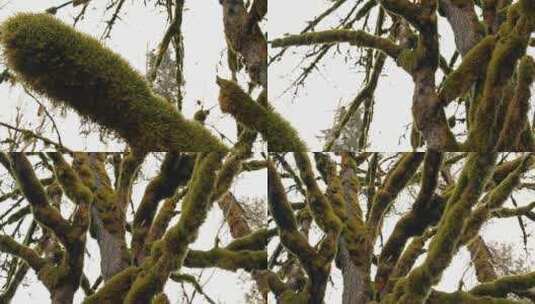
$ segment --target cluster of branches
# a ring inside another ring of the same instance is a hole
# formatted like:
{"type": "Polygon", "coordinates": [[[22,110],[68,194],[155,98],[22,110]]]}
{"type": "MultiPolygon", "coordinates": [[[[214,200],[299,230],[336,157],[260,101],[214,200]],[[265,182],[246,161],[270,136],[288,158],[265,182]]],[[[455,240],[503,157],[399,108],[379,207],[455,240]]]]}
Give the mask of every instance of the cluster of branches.
{"type": "Polygon", "coordinates": [[[330,151],[351,117],[364,105],[364,119],[363,132],[367,133],[373,109],[373,95],[386,58],[391,58],[400,67],[411,76],[414,83],[412,110],[414,123],[410,142],[414,148],[425,145],[431,149],[442,151],[531,151],[535,149],[531,125],[528,118],[530,89],[535,69],[534,59],[525,52],[529,46],[531,33],[535,30],[535,5],[530,0],[506,1],[441,0],[437,1],[382,0],[358,1],[351,5],[350,12],[336,29],[314,31],[317,25],[349,1],[334,1],[331,7],[311,22],[300,34],[290,35],[272,40],[271,47],[284,49],[272,58],[280,58],[289,46],[318,45],[322,47],[309,54],[313,61],[304,71],[301,78],[309,74],[332,46],[342,43],[378,51],[366,53],[366,72],[365,85],[349,106],[343,118],[334,126],[332,138],[326,142],[324,149],[330,151]],[[436,23],[439,16],[445,18],[451,27],[454,35],[456,51],[449,63],[439,52],[439,31],[436,23]],[[374,18],[377,22],[375,32],[354,29],[358,20],[372,16],[372,8],[379,6],[378,13],[374,18]],[[465,106],[465,117],[446,117],[445,108],[455,100],[465,106]],[[465,121],[464,130],[458,134],[453,133],[457,121],[465,121]],[[438,87],[435,80],[439,67],[446,76],[438,87]],[[459,54],[463,57],[461,63],[454,67],[459,54]],[[476,12],[481,9],[481,16],[476,12]]]}
{"type": "MultiPolygon", "coordinates": [[[[203,124],[210,111],[202,109],[189,120],[181,112],[183,101],[183,48],[182,25],[184,1],[156,1],[155,5],[165,7],[168,14],[169,25],[151,61],[150,69],[146,78],[140,75],[119,55],[102,45],[101,41],[77,31],[53,16],[57,11],[70,5],[83,7],[75,22],[84,16],[85,10],[92,1],[70,1],[39,14],[20,13],[5,20],[1,26],[3,35],[0,39],[7,67],[2,76],[2,80],[10,79],[48,98],[55,105],[73,109],[85,120],[94,122],[101,128],[114,134],[136,150],[149,151],[228,151],[228,147],[203,124]],[[158,79],[160,65],[168,54],[171,44],[174,48],[174,59],[176,92],[165,97],[160,96],[152,89],[154,81],[158,79]]],[[[222,0],[223,24],[228,50],[228,67],[232,74],[232,80],[218,79],[221,90],[221,111],[234,115],[240,132],[243,121],[250,122],[252,115],[262,115],[264,119],[256,121],[255,125],[245,125],[250,129],[260,132],[267,142],[276,141],[276,132],[272,130],[282,119],[267,106],[267,51],[265,35],[259,27],[267,12],[267,0],[257,0],[246,3],[240,0],[222,0]],[[242,69],[246,70],[249,80],[249,89],[243,90],[238,83],[236,74],[242,69]],[[248,107],[239,112],[241,100],[234,100],[236,92],[248,98],[244,101],[248,107]],[[254,88],[261,88],[257,98],[251,97],[254,88]]],[[[59,136],[57,142],[20,127],[3,124],[9,130],[65,150],[59,136]]],[[[124,6],[124,1],[112,1],[107,10],[114,10],[113,17],[108,21],[104,38],[108,37],[124,6]]]]}
{"type": "MultiPolygon", "coordinates": [[[[534,221],[535,203],[514,204],[513,209],[505,206],[514,193],[520,192],[529,178],[533,178],[533,154],[464,153],[460,154],[429,151],[425,153],[402,153],[383,158],[382,153],[355,153],[343,152],[337,155],[330,153],[272,153],[268,166],[268,202],[271,224],[278,230],[278,237],[272,240],[274,250],[270,252],[268,264],[269,274],[269,286],[278,303],[325,303],[325,293],[334,264],[340,269],[343,277],[342,304],[397,303],[409,304],[438,303],[523,303],[528,300],[535,301],[535,271],[500,277],[492,262],[490,251],[481,233],[481,227],[490,221],[513,217],[520,219],[522,231],[526,234],[526,220],[534,221]],[[463,246],[468,247],[479,284],[468,290],[445,292],[435,289],[446,269],[463,246]],[[392,210],[399,209],[402,201],[411,207],[390,228],[384,226],[385,218],[392,210]],[[384,231],[390,231],[383,244],[384,231]],[[409,197],[410,190],[415,190],[417,194],[409,197]]],[[[529,235],[525,235],[525,243],[530,242],[529,235]]]]}
{"type": "MultiPolygon", "coordinates": [[[[81,286],[86,296],[82,303],[170,303],[163,289],[169,280],[191,284],[203,295],[200,285],[186,270],[212,268],[232,271],[243,270],[260,283],[267,264],[266,244],[276,231],[261,226],[255,229],[251,226],[246,213],[229,189],[235,178],[244,172],[264,169],[266,164],[263,160],[254,159],[249,152],[227,152],[185,153],[167,152],[161,161],[159,172],[150,179],[139,202],[132,197],[133,188],[142,175],[141,166],[147,155],[134,153],[87,153],[79,152],[69,155],[56,152],[31,154],[17,153],[0,154],[0,162],[15,182],[12,191],[2,196],[2,200],[14,204],[2,214],[2,228],[13,227],[15,232],[19,231],[23,221],[29,219],[32,223],[23,235],[23,241],[18,241],[15,234],[0,234],[0,251],[12,256],[14,262],[3,264],[8,274],[6,285],[0,296],[0,303],[9,303],[30,269],[34,270],[39,280],[50,292],[52,304],[73,303],[74,294],[81,286]],[[214,202],[221,208],[232,237],[230,242],[221,247],[217,240],[210,250],[190,249],[214,202]],[[100,276],[93,282],[83,273],[87,233],[97,241],[100,255],[100,276]],[[52,174],[42,179],[43,171],[52,174]],[[127,214],[129,209],[133,216],[127,214]]],[[[213,302],[207,294],[207,301],[213,302]]]]}

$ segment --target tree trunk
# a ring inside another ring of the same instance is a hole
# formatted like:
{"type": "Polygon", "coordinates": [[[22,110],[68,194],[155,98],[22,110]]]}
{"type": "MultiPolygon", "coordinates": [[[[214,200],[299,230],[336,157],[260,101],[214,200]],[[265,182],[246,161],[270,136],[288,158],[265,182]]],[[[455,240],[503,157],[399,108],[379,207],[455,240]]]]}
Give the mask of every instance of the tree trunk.
{"type": "Polygon", "coordinates": [[[107,231],[95,206],[94,205],[91,209],[92,222],[96,240],[97,240],[99,248],[101,260],[100,259],[101,274],[104,281],[106,281],[117,273],[125,269],[128,265],[128,257],[126,244],[123,239],[107,231]]]}
{"type": "Polygon", "coordinates": [[[77,289],[72,286],[68,285],[63,285],[65,286],[60,286],[52,290],[51,291],[51,300],[52,304],[72,304],[73,302],[75,291],[77,289]]]}
{"type": "Polygon", "coordinates": [[[344,244],[340,243],[339,251],[337,259],[337,266],[341,269],[343,277],[343,285],[342,304],[367,304],[371,299],[371,292],[370,287],[367,281],[368,274],[354,265],[348,252],[344,244]]]}

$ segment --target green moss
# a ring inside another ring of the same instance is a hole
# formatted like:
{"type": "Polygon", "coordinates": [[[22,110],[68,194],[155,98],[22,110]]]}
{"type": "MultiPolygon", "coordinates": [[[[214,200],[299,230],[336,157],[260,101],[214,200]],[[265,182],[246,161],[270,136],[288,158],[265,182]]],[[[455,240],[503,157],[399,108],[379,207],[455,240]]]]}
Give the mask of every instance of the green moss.
{"type": "Polygon", "coordinates": [[[111,304],[122,303],[124,298],[136,276],[141,270],[139,267],[129,267],[119,273],[106,282],[104,286],[98,290],[95,294],[88,297],[83,301],[83,304],[111,304]]]}
{"type": "Polygon", "coordinates": [[[234,82],[218,78],[217,82],[220,87],[219,103],[222,112],[231,114],[235,119],[245,126],[258,132],[262,135],[268,146],[268,151],[306,151],[307,149],[305,145],[298,135],[295,129],[282,116],[270,109],[268,109],[256,102],[234,82]]]}
{"type": "Polygon", "coordinates": [[[267,250],[242,250],[236,251],[225,248],[214,248],[210,250],[204,251],[190,250],[185,260],[184,265],[191,268],[204,268],[215,267],[230,271],[236,271],[239,269],[243,269],[247,271],[258,270],[263,270],[267,269],[267,250]]]}
{"type": "Polygon", "coordinates": [[[497,147],[498,151],[519,151],[526,150],[531,151],[532,141],[530,137],[531,133],[527,115],[530,107],[529,100],[531,96],[530,88],[535,74],[535,63],[531,56],[524,56],[520,61],[518,68],[518,78],[513,98],[507,105],[503,126],[498,139],[497,147]],[[522,144],[523,140],[528,145],[527,149],[523,149],[522,144]]]}
{"type": "Polygon", "coordinates": [[[16,72],[34,90],[45,95],[55,102],[64,104],[74,109],[81,115],[113,131],[128,142],[131,146],[144,151],[180,150],[185,151],[218,151],[227,150],[224,145],[198,122],[186,120],[172,105],[153,93],[141,75],[137,72],[122,58],[104,46],[94,38],[76,31],[49,14],[33,14],[23,13],[10,18],[1,25],[2,34],[0,39],[8,66],[16,72]]]}
{"type": "Polygon", "coordinates": [[[498,140],[499,132],[497,113],[501,105],[501,101],[506,87],[512,75],[518,60],[526,51],[530,35],[534,28],[535,21],[523,14],[517,2],[508,9],[507,19],[500,27],[498,35],[499,38],[493,52],[487,69],[481,97],[475,105],[478,107],[471,110],[474,111],[472,126],[469,131],[468,138],[469,149],[473,151],[488,151],[495,148],[498,140]]]}
{"type": "Polygon", "coordinates": [[[188,191],[182,203],[181,215],[177,224],[169,229],[162,239],[154,244],[152,254],[143,261],[141,273],[137,276],[125,299],[124,304],[141,304],[148,303],[157,293],[161,292],[170,272],[180,269],[188,251],[189,244],[196,240],[199,228],[205,220],[213,202],[211,199],[216,177],[216,172],[220,167],[225,153],[211,152],[198,154],[193,173],[188,186],[188,191]]]}
{"type": "Polygon", "coordinates": [[[387,304],[399,303],[401,304],[424,303],[430,292],[431,286],[438,283],[443,272],[449,264],[458,247],[462,230],[465,222],[473,206],[477,201],[486,184],[491,173],[494,169],[496,158],[496,153],[472,153],[469,158],[458,181],[454,194],[450,198],[445,213],[440,222],[437,233],[430,245],[426,259],[423,264],[411,271],[409,275],[396,283],[393,294],[388,297],[387,304]]]}
{"type": "Polygon", "coordinates": [[[170,304],[168,297],[163,293],[160,293],[153,299],[151,303],[154,304],[170,304]]]}
{"type": "Polygon", "coordinates": [[[494,47],[496,43],[496,36],[487,36],[478,44],[469,51],[464,57],[460,66],[451,73],[449,74],[444,83],[439,96],[444,104],[446,104],[465,93],[478,78],[482,78],[491,56],[494,47]]]}

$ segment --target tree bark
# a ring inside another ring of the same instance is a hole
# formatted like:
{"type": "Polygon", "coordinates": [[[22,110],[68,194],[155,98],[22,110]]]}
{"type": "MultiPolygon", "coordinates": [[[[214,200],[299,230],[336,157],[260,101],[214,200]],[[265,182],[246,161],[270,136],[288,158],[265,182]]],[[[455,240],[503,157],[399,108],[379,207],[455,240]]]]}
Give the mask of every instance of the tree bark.
{"type": "Polygon", "coordinates": [[[74,295],[76,290],[77,289],[70,285],[63,285],[51,290],[51,298],[52,304],[71,304],[73,303],[74,295]]]}

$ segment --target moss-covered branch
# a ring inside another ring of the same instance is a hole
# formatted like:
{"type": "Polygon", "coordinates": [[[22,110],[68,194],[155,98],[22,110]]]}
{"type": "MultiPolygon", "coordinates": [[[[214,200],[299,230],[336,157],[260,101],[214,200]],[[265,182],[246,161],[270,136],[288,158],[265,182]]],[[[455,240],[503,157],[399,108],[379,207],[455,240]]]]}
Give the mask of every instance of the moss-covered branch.
{"type": "Polygon", "coordinates": [[[427,256],[423,264],[411,271],[407,277],[400,280],[396,283],[393,293],[389,294],[385,300],[386,304],[398,303],[403,304],[424,303],[428,296],[432,285],[438,283],[443,272],[449,264],[456,250],[460,240],[460,236],[466,219],[470,214],[471,208],[477,201],[495,167],[496,153],[473,153],[469,157],[459,179],[454,192],[448,201],[445,213],[440,222],[437,233],[431,242],[427,256]]]}
{"type": "Polygon", "coordinates": [[[522,157],[522,162],[520,162],[515,170],[514,170],[485,196],[482,203],[475,209],[467,220],[464,229],[463,227],[461,242],[463,244],[469,242],[472,238],[476,237],[480,229],[489,218],[492,211],[502,206],[510,196],[513,191],[519,184],[521,175],[522,175],[532,162],[531,155],[529,154],[522,157]]]}
{"type": "Polygon", "coordinates": [[[184,262],[184,266],[192,268],[206,268],[215,267],[230,271],[235,271],[239,269],[243,269],[247,271],[266,269],[267,267],[267,250],[233,250],[226,248],[214,248],[208,251],[190,250],[184,262]]]}
{"type": "Polygon", "coordinates": [[[483,87],[480,98],[476,99],[472,106],[472,127],[470,128],[467,141],[468,149],[474,151],[486,151],[495,150],[501,126],[498,122],[498,112],[502,103],[502,97],[512,75],[518,60],[525,54],[531,32],[535,29],[535,17],[528,12],[519,8],[523,5],[521,1],[509,6],[507,13],[507,19],[501,26],[498,34],[499,38],[493,51],[491,57],[485,76],[483,87]]]}
{"type": "Polygon", "coordinates": [[[496,280],[478,285],[470,290],[469,293],[473,295],[480,296],[505,297],[510,293],[517,291],[524,291],[535,287],[535,272],[528,273],[510,276],[501,277],[496,280]]]}
{"type": "Polygon", "coordinates": [[[134,304],[148,303],[157,294],[161,292],[171,272],[180,269],[187,254],[189,245],[196,240],[199,228],[205,220],[212,204],[211,200],[216,177],[216,172],[220,167],[225,153],[211,152],[206,154],[199,154],[193,172],[188,188],[188,192],[182,203],[181,215],[178,223],[169,229],[162,239],[153,245],[150,257],[146,258],[141,266],[142,271],[136,278],[124,300],[125,304],[134,304]]]}
{"type": "Polygon", "coordinates": [[[411,178],[416,172],[424,157],[424,153],[405,153],[398,161],[394,166],[394,167],[388,174],[382,186],[376,194],[374,195],[373,202],[367,222],[370,227],[379,227],[385,212],[399,193],[407,184],[411,178]]]}
{"type": "Polygon", "coordinates": [[[396,264],[409,238],[423,233],[427,227],[438,222],[444,209],[445,201],[442,197],[433,194],[438,183],[438,176],[441,169],[442,153],[434,151],[428,151],[425,157],[420,190],[410,212],[403,216],[396,224],[390,236],[384,246],[379,257],[377,273],[375,280],[376,286],[379,291],[385,286],[392,270],[396,264]]]}
{"type": "Polygon", "coordinates": [[[279,231],[279,236],[283,245],[291,252],[298,257],[303,264],[305,268],[310,268],[316,254],[316,250],[310,246],[306,238],[297,228],[297,222],[292,209],[287,199],[285,191],[279,176],[271,161],[268,165],[268,204],[270,213],[278,227],[279,231]]]}
{"type": "Polygon", "coordinates": [[[533,151],[535,148],[533,145],[533,136],[527,115],[528,115],[530,105],[529,101],[531,96],[530,87],[533,82],[535,73],[535,62],[531,56],[526,55],[519,61],[517,81],[514,95],[507,107],[503,128],[499,134],[497,146],[497,151],[522,151],[520,150],[533,151]],[[521,143],[522,136],[518,136],[524,131],[528,133],[528,143],[532,145],[522,148],[521,143]]]}
{"type": "Polygon", "coordinates": [[[152,92],[143,77],[130,66],[126,61],[93,38],[78,32],[49,14],[19,14],[8,19],[1,26],[2,35],[0,41],[4,48],[7,64],[33,89],[45,95],[55,102],[64,104],[74,109],[81,115],[113,131],[135,148],[146,151],[223,151],[227,149],[222,143],[198,122],[186,120],[172,105],[152,92]]]}
{"type": "Polygon", "coordinates": [[[325,257],[333,258],[337,248],[337,239],[342,229],[342,222],[335,212],[330,200],[322,193],[316,181],[309,158],[306,152],[294,152],[294,158],[300,173],[301,178],[306,187],[308,203],[314,219],[320,228],[326,233],[326,237],[320,249],[325,255],[325,257]]]}
{"type": "Polygon", "coordinates": [[[426,303],[431,304],[523,304],[524,302],[519,301],[505,298],[501,298],[485,296],[475,296],[469,293],[461,291],[450,293],[441,292],[437,291],[433,291],[430,296],[426,303]]]}
{"type": "MultiPolygon", "coordinates": [[[[296,293],[291,290],[287,290],[287,292],[280,292],[277,299],[281,303],[321,303],[324,295],[333,255],[332,249],[336,249],[336,238],[333,238],[334,233],[330,232],[322,242],[318,250],[309,245],[307,239],[297,228],[297,223],[291,207],[286,197],[285,191],[279,176],[271,161],[268,165],[268,203],[270,212],[274,219],[279,229],[279,235],[281,242],[291,253],[295,255],[305,270],[308,276],[304,289],[296,293]]],[[[278,280],[271,278],[271,283],[277,283],[278,280]]],[[[281,287],[280,283],[275,286],[281,287]]]]}
{"type": "Polygon", "coordinates": [[[61,154],[62,153],[48,153],[49,157],[53,160],[55,176],[61,185],[65,193],[77,206],[72,218],[72,229],[71,236],[77,238],[84,237],[85,234],[89,226],[90,218],[90,207],[94,200],[94,196],[92,192],[82,181],[78,175],[73,169],[65,160],[61,154]]]}
{"type": "Polygon", "coordinates": [[[15,178],[22,192],[32,207],[32,214],[37,221],[44,226],[54,232],[54,233],[62,243],[66,244],[70,242],[70,238],[68,234],[71,229],[69,221],[65,220],[57,209],[50,205],[44,189],[37,178],[30,162],[23,153],[10,153],[11,167],[15,178]]]}
{"type": "Polygon", "coordinates": [[[179,186],[186,184],[190,178],[192,173],[194,162],[193,156],[187,154],[174,152],[168,152],[165,156],[160,168],[160,172],[149,183],[146,188],[141,201],[135,213],[133,224],[132,247],[132,253],[135,260],[140,264],[148,249],[145,245],[146,238],[161,200],[171,197],[179,186]]]}
{"type": "Polygon", "coordinates": [[[83,304],[109,304],[122,303],[125,295],[129,290],[136,277],[140,273],[141,269],[139,267],[135,267],[131,266],[122,271],[107,281],[105,285],[98,290],[95,294],[88,297],[84,299],[83,304]]]}
{"type": "Polygon", "coordinates": [[[217,78],[217,83],[220,87],[219,103],[222,112],[231,114],[236,120],[245,126],[260,133],[268,145],[268,150],[277,152],[286,151],[306,151],[307,149],[305,145],[299,137],[295,129],[279,114],[256,102],[233,81],[217,78]]]}
{"type": "Polygon", "coordinates": [[[448,75],[439,94],[439,96],[443,104],[446,105],[450,102],[466,93],[478,79],[483,77],[489,62],[493,50],[496,44],[497,37],[493,36],[487,36],[482,40],[464,56],[463,60],[459,66],[452,72],[448,75]]]}
{"type": "Polygon", "coordinates": [[[8,236],[4,235],[0,235],[0,251],[13,255],[20,258],[26,262],[35,272],[39,272],[46,263],[45,259],[41,258],[39,254],[34,250],[17,242],[12,238],[8,236]]]}
{"type": "Polygon", "coordinates": [[[291,35],[281,38],[275,39],[270,43],[274,47],[282,47],[334,43],[340,43],[347,42],[353,45],[361,47],[367,47],[377,49],[383,52],[392,58],[397,59],[403,49],[387,38],[378,37],[361,30],[356,30],[336,29],[317,32],[313,32],[296,35],[291,35]]]}

